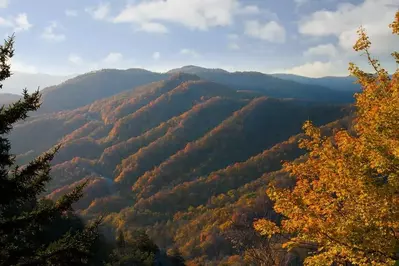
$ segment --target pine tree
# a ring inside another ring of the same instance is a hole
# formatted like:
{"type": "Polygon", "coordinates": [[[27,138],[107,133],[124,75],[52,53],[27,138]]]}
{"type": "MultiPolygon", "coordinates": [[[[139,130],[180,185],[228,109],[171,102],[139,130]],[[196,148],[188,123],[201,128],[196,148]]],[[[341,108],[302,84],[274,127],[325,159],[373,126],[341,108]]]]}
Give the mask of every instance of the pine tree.
{"type": "MultiPolygon", "coordinates": [[[[87,265],[93,251],[93,247],[98,238],[99,220],[88,226],[84,226],[82,222],[73,214],[71,205],[81,197],[84,185],[78,187],[72,192],[64,196],[56,202],[51,201],[40,197],[50,179],[50,163],[57,149],[42,155],[23,167],[16,165],[15,158],[10,152],[11,144],[6,137],[12,129],[14,124],[27,118],[29,112],[36,111],[40,106],[40,95],[39,91],[29,94],[25,88],[22,98],[14,104],[0,107],[0,248],[0,265],[87,265]]],[[[14,54],[14,36],[10,36],[0,47],[0,83],[11,76],[10,61],[14,54]]]]}
{"type": "Polygon", "coordinates": [[[119,230],[117,233],[115,249],[113,251],[110,257],[108,265],[112,266],[137,265],[154,265],[156,257],[160,250],[142,229],[137,229],[132,231],[127,231],[119,230]]]}
{"type": "MultiPolygon", "coordinates": [[[[353,64],[348,68],[364,89],[356,97],[356,116],[354,128],[354,134],[346,130],[341,130],[335,133],[332,138],[323,137],[320,130],[309,121],[305,123],[304,130],[308,138],[301,141],[300,145],[309,150],[308,157],[297,163],[286,163],[283,168],[297,179],[293,190],[279,188],[271,186],[267,192],[270,198],[275,201],[274,210],[285,217],[279,226],[268,220],[259,220],[253,225],[260,233],[271,236],[278,233],[289,238],[283,245],[287,248],[313,246],[314,250],[305,261],[306,265],[391,265],[399,258],[399,71],[397,70],[391,77],[369,53],[371,42],[362,27],[359,31],[359,38],[354,47],[355,51],[363,51],[375,73],[366,73],[353,64]]],[[[394,21],[390,26],[395,34],[399,34],[399,11],[394,21]]],[[[399,53],[393,52],[393,57],[399,64],[399,53]]]]}

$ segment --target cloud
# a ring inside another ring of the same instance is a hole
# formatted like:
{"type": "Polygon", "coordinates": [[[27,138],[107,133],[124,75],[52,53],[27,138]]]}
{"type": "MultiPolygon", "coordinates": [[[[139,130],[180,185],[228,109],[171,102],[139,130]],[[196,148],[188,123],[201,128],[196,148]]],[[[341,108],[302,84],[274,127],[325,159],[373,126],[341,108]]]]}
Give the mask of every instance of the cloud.
{"type": "Polygon", "coordinates": [[[38,73],[38,70],[35,66],[25,63],[24,62],[14,58],[12,58],[11,61],[11,71],[14,72],[19,72],[30,73],[34,74],[38,73]]]}
{"type": "Polygon", "coordinates": [[[128,4],[113,20],[114,23],[133,23],[138,24],[167,22],[181,25],[191,29],[202,30],[207,30],[213,27],[220,27],[232,25],[235,15],[241,15],[256,14],[262,11],[258,7],[253,5],[249,6],[244,6],[237,0],[186,0],[159,0],[145,1],[135,1],[134,4],[128,4]]]}
{"type": "Polygon", "coordinates": [[[160,52],[154,52],[152,56],[153,59],[156,60],[160,59],[161,55],[160,52]]]}
{"type": "Polygon", "coordinates": [[[59,26],[57,22],[52,22],[49,26],[45,27],[44,31],[41,36],[43,38],[50,41],[59,42],[64,41],[66,38],[67,37],[63,34],[58,33],[58,34],[54,32],[59,26]]]}
{"type": "Polygon", "coordinates": [[[132,67],[134,62],[133,60],[125,58],[122,53],[116,52],[110,52],[105,56],[96,60],[86,60],[80,56],[76,54],[70,54],[68,58],[68,62],[72,65],[74,71],[67,71],[70,72],[85,72],[90,71],[107,68],[124,69],[132,67]]]}
{"type": "Polygon", "coordinates": [[[0,0],[0,8],[7,8],[9,4],[9,0],[0,0]]]}
{"type": "Polygon", "coordinates": [[[29,30],[32,26],[33,25],[29,23],[28,18],[26,13],[24,13],[17,15],[17,17],[15,19],[15,27],[14,29],[16,32],[21,31],[25,31],[29,30]]]}
{"type": "Polygon", "coordinates": [[[83,63],[83,59],[79,56],[75,54],[70,54],[68,58],[68,61],[73,64],[78,65],[82,65],[83,63]]]}
{"type": "Polygon", "coordinates": [[[333,62],[333,61],[324,62],[318,61],[313,62],[308,62],[304,64],[280,71],[280,73],[285,73],[298,75],[317,78],[317,77],[321,77],[333,75],[340,76],[348,76],[347,66],[341,61],[337,61],[333,62]]]}
{"type": "Polygon", "coordinates": [[[120,62],[122,60],[123,56],[121,53],[112,52],[108,54],[103,60],[104,63],[109,64],[114,64],[120,62]]]}
{"type": "Polygon", "coordinates": [[[186,49],[182,49],[180,52],[180,54],[184,55],[188,55],[195,58],[199,58],[200,56],[200,54],[194,50],[193,49],[189,49],[185,48],[186,49]]]}
{"type": "Polygon", "coordinates": [[[347,3],[339,4],[335,11],[320,10],[302,18],[299,23],[299,32],[304,35],[311,36],[319,36],[323,37],[332,36],[336,37],[340,46],[347,51],[351,50],[354,43],[357,38],[356,32],[359,26],[363,25],[367,31],[373,44],[372,52],[379,53],[383,53],[391,51],[399,45],[399,40],[394,36],[392,36],[391,31],[388,26],[393,20],[397,8],[394,8],[394,5],[399,5],[399,0],[365,0],[357,5],[347,3]]]}
{"type": "Polygon", "coordinates": [[[167,28],[162,24],[153,22],[147,22],[149,23],[145,23],[141,24],[139,29],[137,30],[151,33],[167,33],[169,32],[167,28]]]}
{"type": "Polygon", "coordinates": [[[65,15],[69,17],[74,17],[78,16],[78,11],[76,10],[71,9],[67,9],[66,11],[65,9],[65,15]]]}
{"type": "Polygon", "coordinates": [[[318,56],[324,56],[333,57],[337,56],[338,52],[337,48],[332,44],[323,44],[309,48],[302,54],[307,57],[318,56]]]}
{"type": "Polygon", "coordinates": [[[94,7],[90,7],[85,9],[86,12],[90,14],[93,19],[98,20],[106,20],[108,17],[110,10],[110,4],[108,3],[103,3],[101,2],[98,6],[94,7]]]}
{"type": "Polygon", "coordinates": [[[25,13],[21,13],[14,17],[5,18],[1,17],[0,18],[0,27],[3,27],[12,28],[14,32],[27,31],[32,27],[32,25],[28,20],[27,14],[25,13]]]}
{"type": "Polygon", "coordinates": [[[286,39],[286,32],[284,27],[279,24],[275,21],[271,21],[266,23],[262,25],[259,21],[253,20],[249,21],[245,21],[245,34],[251,37],[260,39],[271,42],[278,43],[284,43],[286,39]]]}

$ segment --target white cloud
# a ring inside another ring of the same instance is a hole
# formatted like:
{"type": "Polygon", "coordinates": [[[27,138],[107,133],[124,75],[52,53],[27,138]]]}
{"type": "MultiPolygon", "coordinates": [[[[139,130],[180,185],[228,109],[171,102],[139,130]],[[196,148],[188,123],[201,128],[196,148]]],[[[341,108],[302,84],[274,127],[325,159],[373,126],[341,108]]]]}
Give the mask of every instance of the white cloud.
{"type": "Polygon", "coordinates": [[[152,56],[153,59],[156,60],[160,59],[161,55],[160,52],[154,52],[152,56]]]}
{"type": "Polygon", "coordinates": [[[59,27],[59,26],[57,22],[52,22],[49,26],[45,27],[45,28],[41,36],[45,39],[50,41],[59,42],[64,41],[66,38],[67,37],[63,34],[53,32],[59,27]]]}
{"type": "Polygon", "coordinates": [[[5,27],[13,27],[14,25],[12,21],[10,20],[5,19],[1,17],[0,18],[0,26],[5,27]]]}
{"type": "Polygon", "coordinates": [[[79,56],[75,54],[70,54],[68,58],[68,60],[69,62],[74,64],[77,65],[82,65],[83,63],[83,59],[79,56]]]}
{"type": "Polygon", "coordinates": [[[245,34],[254,38],[256,38],[271,42],[278,43],[284,43],[286,38],[286,32],[284,27],[279,24],[275,21],[271,21],[264,24],[261,24],[259,21],[253,20],[245,22],[245,34]]]}
{"type": "Polygon", "coordinates": [[[238,8],[233,12],[234,15],[251,16],[257,15],[261,15],[263,19],[274,20],[278,21],[278,15],[275,13],[267,9],[259,8],[259,7],[255,5],[250,5],[244,6],[237,4],[238,8]]]}
{"type": "Polygon", "coordinates": [[[14,17],[5,18],[1,17],[0,18],[0,27],[14,28],[13,29],[13,31],[17,32],[24,31],[28,31],[32,26],[28,20],[27,14],[25,13],[21,13],[14,17]]]}
{"type": "Polygon", "coordinates": [[[309,48],[302,54],[307,57],[318,56],[324,56],[333,57],[337,56],[338,52],[337,48],[332,44],[323,44],[309,48]]]}
{"type": "Polygon", "coordinates": [[[65,9],[65,15],[69,17],[74,17],[78,16],[78,11],[76,10],[71,9],[67,9],[66,11],[65,9]]]}
{"type": "Polygon", "coordinates": [[[140,25],[139,31],[143,31],[151,33],[168,33],[168,29],[162,24],[153,22],[147,22],[149,23],[144,23],[140,25]]]}
{"type": "MultiPolygon", "coordinates": [[[[121,53],[117,52],[110,52],[105,56],[101,58],[94,60],[90,60],[84,59],[80,56],[76,54],[70,54],[68,58],[69,63],[73,66],[73,72],[84,72],[108,68],[124,69],[129,68],[133,66],[134,61],[130,59],[126,59],[121,53]]],[[[72,71],[67,71],[70,72],[72,71]]]]}
{"type": "Polygon", "coordinates": [[[189,49],[185,48],[186,49],[182,49],[180,52],[180,54],[184,55],[188,55],[195,58],[199,58],[200,56],[200,54],[194,50],[193,49],[189,49]]]}
{"type": "Polygon", "coordinates": [[[9,0],[0,0],[0,8],[7,8],[9,4],[9,0]]]}
{"type": "Polygon", "coordinates": [[[133,67],[134,61],[134,60],[127,58],[122,54],[118,52],[110,52],[109,54],[102,59],[101,59],[97,61],[91,62],[87,64],[89,69],[96,69],[109,68],[124,69],[133,67]]]}
{"type": "Polygon", "coordinates": [[[396,48],[399,44],[399,40],[396,36],[392,36],[391,31],[388,26],[393,20],[397,8],[394,8],[394,5],[399,5],[399,0],[365,0],[357,5],[346,3],[338,5],[335,11],[320,10],[302,18],[299,24],[299,32],[304,35],[315,36],[336,36],[341,47],[348,51],[352,50],[352,47],[357,37],[356,31],[361,25],[365,27],[372,43],[372,52],[379,53],[389,52],[396,48]]]}
{"type": "Polygon", "coordinates": [[[17,17],[15,19],[15,25],[16,25],[14,30],[17,32],[20,31],[25,31],[29,30],[32,26],[33,25],[29,23],[28,18],[26,13],[24,13],[17,15],[17,17]]]}
{"type": "Polygon", "coordinates": [[[15,58],[11,59],[11,71],[14,72],[19,72],[30,73],[34,74],[38,73],[38,69],[34,66],[23,62],[17,59],[13,59],[15,58]]]}
{"type": "Polygon", "coordinates": [[[123,11],[116,16],[113,21],[116,23],[133,23],[138,24],[168,22],[182,25],[191,29],[206,30],[213,27],[232,25],[235,15],[246,14],[256,14],[260,12],[259,8],[253,5],[249,6],[244,6],[237,0],[167,0],[157,0],[147,1],[143,0],[134,2],[134,4],[128,4],[123,11]]]}
{"type": "Polygon", "coordinates": [[[120,53],[114,52],[112,52],[108,54],[103,60],[104,63],[109,64],[114,64],[119,62],[123,59],[123,55],[120,53]]]}
{"type": "Polygon", "coordinates": [[[321,77],[333,75],[342,76],[348,76],[347,66],[341,61],[332,62],[332,61],[325,62],[317,61],[309,62],[302,65],[296,66],[292,68],[283,70],[279,73],[285,73],[298,75],[317,78],[317,77],[321,77]]]}
{"type": "Polygon", "coordinates": [[[110,11],[110,4],[108,3],[103,3],[101,2],[98,6],[94,7],[90,7],[85,9],[85,11],[91,15],[93,19],[98,20],[103,20],[107,19],[110,11]]]}

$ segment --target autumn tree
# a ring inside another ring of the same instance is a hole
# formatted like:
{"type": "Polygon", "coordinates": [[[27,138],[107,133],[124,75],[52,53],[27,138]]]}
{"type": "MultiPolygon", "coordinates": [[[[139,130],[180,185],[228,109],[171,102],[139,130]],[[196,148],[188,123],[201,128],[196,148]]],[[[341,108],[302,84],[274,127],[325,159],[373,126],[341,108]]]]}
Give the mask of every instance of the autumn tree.
{"type": "MultiPolygon", "coordinates": [[[[253,225],[261,234],[270,236],[277,234],[288,236],[283,246],[289,249],[296,247],[316,247],[305,260],[305,265],[344,265],[349,263],[353,265],[393,265],[399,258],[399,73],[397,69],[391,77],[388,73],[370,53],[371,44],[364,28],[360,28],[358,40],[354,46],[354,50],[363,52],[375,73],[367,73],[351,62],[349,69],[352,75],[356,76],[363,89],[356,97],[356,117],[354,123],[354,133],[346,130],[339,130],[330,138],[321,135],[320,129],[316,127],[308,120],[303,127],[307,137],[300,141],[300,147],[305,148],[309,151],[307,157],[299,163],[284,163],[284,169],[297,179],[294,189],[286,189],[271,185],[267,191],[268,196],[275,202],[274,209],[284,217],[283,221],[278,225],[268,220],[258,220],[253,225]]],[[[390,27],[394,34],[399,34],[399,11],[390,27]]],[[[399,64],[399,53],[395,52],[392,55],[399,64]]]]}
{"type": "MultiPolygon", "coordinates": [[[[37,110],[40,106],[40,95],[38,91],[31,94],[24,90],[22,99],[8,106],[0,106],[0,248],[0,265],[88,265],[94,253],[94,249],[98,236],[98,221],[86,227],[79,218],[73,214],[72,206],[82,195],[83,185],[78,187],[73,191],[55,202],[45,199],[40,196],[44,191],[47,184],[50,180],[50,163],[56,150],[44,154],[23,167],[16,166],[15,157],[10,153],[11,145],[7,137],[16,122],[26,119],[29,112],[37,110]]],[[[14,35],[0,46],[0,82],[10,77],[10,60],[14,54],[14,35]]]]}

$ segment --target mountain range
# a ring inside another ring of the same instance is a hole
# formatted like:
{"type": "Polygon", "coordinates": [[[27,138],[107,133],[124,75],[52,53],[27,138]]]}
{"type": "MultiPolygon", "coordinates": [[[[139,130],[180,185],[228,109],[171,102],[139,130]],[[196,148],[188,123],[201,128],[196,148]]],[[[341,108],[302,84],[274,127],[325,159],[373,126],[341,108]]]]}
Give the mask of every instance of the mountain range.
{"type": "MultiPolygon", "coordinates": [[[[304,121],[309,119],[318,125],[322,125],[326,136],[338,128],[351,128],[352,97],[355,89],[335,89],[319,84],[308,84],[254,72],[229,72],[219,69],[206,69],[193,66],[188,66],[161,74],[139,69],[117,70],[102,70],[81,75],[54,86],[43,89],[43,104],[39,112],[15,126],[10,136],[13,151],[19,164],[23,165],[60,142],[61,147],[53,161],[52,179],[44,195],[54,200],[83,182],[87,182],[84,198],[74,207],[87,220],[104,214],[104,232],[112,233],[119,228],[144,228],[157,245],[164,249],[177,248],[192,265],[218,265],[231,262],[237,255],[242,256],[249,247],[237,248],[231,240],[238,227],[244,223],[251,224],[254,219],[272,215],[272,205],[263,191],[271,180],[282,186],[290,186],[295,181],[281,170],[283,160],[299,160],[307,154],[296,145],[302,136],[301,127],[304,121]]],[[[260,244],[260,238],[250,240],[260,244]]]]}
{"type": "MultiPolygon", "coordinates": [[[[181,68],[171,70],[166,73],[158,73],[140,69],[130,69],[124,70],[106,69],[91,72],[68,79],[66,77],[46,76],[46,79],[40,75],[29,74],[28,76],[23,76],[20,72],[14,75],[21,78],[20,84],[31,84],[26,87],[35,87],[39,80],[46,80],[46,82],[54,82],[56,85],[48,86],[41,90],[43,97],[43,105],[38,113],[48,113],[74,109],[88,104],[96,100],[102,99],[116,94],[125,91],[136,88],[142,85],[163,80],[176,73],[184,73],[196,75],[203,79],[219,83],[241,91],[252,91],[269,97],[282,98],[289,98],[322,102],[350,103],[353,99],[353,92],[358,90],[358,85],[353,83],[353,78],[349,77],[328,77],[315,79],[297,76],[281,74],[269,75],[258,72],[230,72],[220,69],[210,69],[194,66],[186,66],[181,68]],[[60,84],[56,84],[56,80],[63,80],[67,79],[60,84]],[[47,77],[53,77],[48,80],[47,77]]],[[[22,89],[27,86],[21,86],[22,89]]]]}

